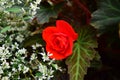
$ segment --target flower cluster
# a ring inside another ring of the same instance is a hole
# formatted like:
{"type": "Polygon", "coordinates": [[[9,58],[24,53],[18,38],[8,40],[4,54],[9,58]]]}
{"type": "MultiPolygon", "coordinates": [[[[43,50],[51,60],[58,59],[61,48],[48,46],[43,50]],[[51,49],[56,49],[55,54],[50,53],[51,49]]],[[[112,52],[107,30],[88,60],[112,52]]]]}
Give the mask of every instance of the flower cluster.
{"type": "Polygon", "coordinates": [[[56,61],[49,59],[49,56],[45,54],[44,48],[42,48],[42,52],[36,52],[36,49],[42,46],[38,46],[38,44],[34,45],[32,45],[33,49],[33,54],[32,52],[30,56],[28,56],[27,51],[27,49],[23,48],[19,49],[20,43],[19,45],[16,41],[15,43],[8,46],[9,42],[8,44],[3,44],[0,48],[0,79],[4,80],[8,80],[13,79],[11,80],[18,79],[16,80],[27,79],[25,80],[29,79],[29,80],[33,79],[38,80],[42,80],[44,79],[49,80],[54,76],[53,74],[56,70],[60,70],[60,69],[57,65],[57,64],[53,63],[56,61]],[[38,54],[39,56],[41,55],[42,57],[42,61],[44,62],[40,62],[39,58],[38,60],[38,54]],[[44,63],[48,62],[47,63],[47,64],[44,63]],[[7,79],[4,79],[5,78],[7,79]]]}
{"type": "Polygon", "coordinates": [[[37,5],[39,5],[41,1],[42,0],[33,0],[35,1],[29,0],[1,0],[0,3],[0,80],[49,80],[54,77],[54,75],[55,71],[60,70],[62,69],[56,64],[54,59],[50,59],[49,56],[53,55],[52,54],[48,52],[47,54],[43,46],[39,43],[33,44],[29,46],[29,50],[28,48],[24,46],[24,42],[26,38],[30,37],[31,31],[28,30],[28,24],[31,18],[33,18],[35,14],[37,9],[39,9],[37,5]],[[17,5],[19,5],[19,7],[13,8],[17,5]],[[26,6],[25,8],[21,6],[22,5],[26,6]],[[29,7],[31,8],[28,9],[28,6],[29,7]],[[27,7],[27,10],[26,8],[27,7]]]}

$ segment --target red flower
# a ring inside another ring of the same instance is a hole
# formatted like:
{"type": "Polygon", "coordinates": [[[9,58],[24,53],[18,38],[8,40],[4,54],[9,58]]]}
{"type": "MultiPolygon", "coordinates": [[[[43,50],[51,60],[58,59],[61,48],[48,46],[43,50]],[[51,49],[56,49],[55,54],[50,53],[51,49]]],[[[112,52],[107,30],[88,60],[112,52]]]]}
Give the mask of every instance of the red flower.
{"type": "Polygon", "coordinates": [[[46,42],[46,48],[47,52],[49,52],[53,54],[53,55],[49,57],[51,58],[55,58],[56,60],[60,60],[65,58],[72,54],[73,43],[78,37],[77,33],[75,33],[71,25],[65,21],[63,20],[57,20],[56,23],[56,27],[54,26],[49,26],[44,30],[43,31],[42,38],[43,36],[43,38],[46,42]]]}

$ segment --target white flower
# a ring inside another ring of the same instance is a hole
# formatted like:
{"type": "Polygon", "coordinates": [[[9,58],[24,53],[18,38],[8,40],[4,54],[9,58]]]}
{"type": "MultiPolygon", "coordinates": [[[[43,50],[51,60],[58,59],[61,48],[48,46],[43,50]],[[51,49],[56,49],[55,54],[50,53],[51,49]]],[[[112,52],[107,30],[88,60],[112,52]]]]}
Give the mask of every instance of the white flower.
{"type": "Polygon", "coordinates": [[[48,56],[47,57],[46,53],[42,52],[44,53],[38,53],[42,55],[42,58],[44,62],[47,61],[49,61],[50,60],[48,56]]]}
{"type": "Polygon", "coordinates": [[[20,42],[22,42],[24,40],[24,36],[20,34],[15,38],[15,39],[20,42]]]}
{"type": "Polygon", "coordinates": [[[22,3],[22,1],[18,0],[17,1],[18,4],[22,3]]]}
{"type": "Polygon", "coordinates": [[[37,4],[40,4],[41,0],[36,0],[37,1],[33,3],[37,4]]]}
{"type": "Polygon", "coordinates": [[[48,71],[48,73],[47,80],[49,80],[53,77],[55,77],[53,75],[54,71],[51,67],[48,71]]]}
{"type": "Polygon", "coordinates": [[[1,48],[0,46],[0,56],[2,54],[4,49],[6,48],[2,46],[1,48]]]}
{"type": "Polygon", "coordinates": [[[42,45],[37,43],[36,42],[36,47],[42,47],[42,45]]]}
{"type": "Polygon", "coordinates": [[[29,71],[29,68],[21,64],[18,65],[18,70],[21,71],[23,71],[24,74],[29,71]]]}
{"type": "Polygon", "coordinates": [[[41,73],[46,74],[47,70],[47,67],[43,65],[40,63],[38,67],[39,70],[37,71],[43,72],[41,73]]]}
{"type": "Polygon", "coordinates": [[[0,67],[0,74],[4,73],[3,72],[3,70],[1,66],[0,67]]]}
{"type": "Polygon", "coordinates": [[[36,10],[40,8],[36,6],[38,5],[31,3],[30,2],[30,6],[33,11],[37,11],[36,10]]]}
{"type": "Polygon", "coordinates": [[[9,78],[12,74],[10,71],[8,74],[9,78]]]}
{"type": "Polygon", "coordinates": [[[15,3],[15,1],[13,0],[11,2],[15,3]]]}
{"type": "Polygon", "coordinates": [[[49,57],[53,55],[53,54],[49,52],[48,51],[47,56],[49,56],[49,57]]]}
{"type": "Polygon", "coordinates": [[[13,72],[17,72],[17,69],[13,68],[12,69],[13,72]]]}
{"type": "Polygon", "coordinates": [[[30,58],[31,61],[37,59],[36,53],[33,53],[30,58]]]}
{"type": "Polygon", "coordinates": [[[3,33],[0,33],[0,70],[0,80],[14,80],[12,79],[21,80],[27,80],[23,77],[21,77],[21,74],[26,76],[28,80],[31,80],[31,76],[29,76],[29,74],[36,78],[34,79],[37,80],[49,80],[53,77],[55,76],[53,74],[55,71],[55,68],[57,69],[60,68],[54,63],[54,59],[49,59],[49,55],[50,57],[52,54],[48,52],[47,54],[42,45],[37,43],[31,47],[34,48],[29,51],[28,51],[20,44],[24,44],[22,42],[29,37],[31,33],[28,29],[30,19],[31,19],[36,16],[34,15],[36,14],[38,9],[40,9],[40,2],[43,0],[0,0],[0,13],[4,13],[0,15],[4,17],[1,17],[0,20],[0,24],[6,23],[5,26],[0,26],[0,30],[4,29],[6,25],[11,26],[10,29],[3,33]],[[6,9],[12,9],[15,5],[20,6],[21,10],[21,12],[19,13],[15,13],[8,10],[6,9]],[[42,59],[38,59],[38,54],[40,54],[42,55],[42,59]],[[40,72],[42,74],[38,75],[34,75],[38,73],[36,72],[40,72]],[[38,50],[40,48],[42,48],[42,52],[38,50]],[[29,17],[30,17],[28,21],[28,19],[25,19],[29,17]],[[23,7],[21,6],[22,4],[23,6],[23,7]],[[55,67],[54,69],[53,66],[54,64],[54,68],[55,67]],[[28,3],[27,5],[25,4],[28,3]],[[31,53],[29,54],[26,53],[31,53]]]}
{"type": "Polygon", "coordinates": [[[3,69],[7,69],[10,68],[8,61],[7,63],[6,60],[3,60],[5,61],[1,64],[3,69]]]}
{"type": "Polygon", "coordinates": [[[42,45],[37,43],[34,45],[32,45],[32,49],[34,49],[34,50],[39,47],[42,47],[42,45]]]}
{"type": "Polygon", "coordinates": [[[31,15],[34,15],[38,12],[35,11],[30,12],[33,14],[31,15]]]}
{"type": "Polygon", "coordinates": [[[24,65],[23,72],[24,74],[29,71],[29,68],[25,66],[24,65]]]}
{"type": "Polygon", "coordinates": [[[19,44],[16,42],[15,41],[14,45],[10,45],[12,46],[12,50],[17,49],[19,49],[18,46],[19,48],[19,44]]]}
{"type": "Polygon", "coordinates": [[[37,13],[36,10],[41,8],[38,7],[39,3],[40,5],[41,0],[37,0],[32,3],[30,3],[30,6],[31,10],[29,12],[33,13],[31,14],[34,15],[37,13]]]}
{"type": "Polygon", "coordinates": [[[62,71],[61,67],[60,67],[56,64],[50,64],[57,70],[62,71]]]}
{"type": "Polygon", "coordinates": [[[1,80],[10,80],[9,77],[5,76],[4,78],[3,76],[1,80]]]}
{"type": "Polygon", "coordinates": [[[27,50],[24,48],[20,49],[18,51],[19,54],[25,54],[27,50]]]}
{"type": "Polygon", "coordinates": [[[23,66],[21,65],[23,64],[19,64],[18,66],[18,70],[21,71],[23,66]]]}
{"type": "Polygon", "coordinates": [[[16,51],[15,55],[18,57],[21,57],[21,58],[23,61],[26,56],[23,57],[21,55],[26,53],[27,50],[25,48],[21,48],[23,49],[18,49],[20,50],[16,51]]]}
{"type": "Polygon", "coordinates": [[[35,51],[36,47],[35,45],[34,45],[32,45],[32,49],[34,49],[35,51]]]}
{"type": "Polygon", "coordinates": [[[41,77],[37,79],[39,80],[44,80],[41,78],[41,77]]]}
{"type": "Polygon", "coordinates": [[[48,52],[47,55],[44,50],[44,48],[42,48],[43,53],[42,51],[42,53],[38,53],[42,55],[42,58],[44,62],[46,61],[50,61],[49,55],[50,56],[54,55],[48,52]]]}

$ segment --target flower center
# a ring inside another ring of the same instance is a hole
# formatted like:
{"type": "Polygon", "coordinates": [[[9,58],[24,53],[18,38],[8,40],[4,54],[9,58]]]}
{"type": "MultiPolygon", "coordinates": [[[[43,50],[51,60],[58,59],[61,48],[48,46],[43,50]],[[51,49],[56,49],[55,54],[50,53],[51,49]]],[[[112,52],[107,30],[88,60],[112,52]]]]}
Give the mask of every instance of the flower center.
{"type": "Polygon", "coordinates": [[[68,36],[66,34],[60,33],[55,33],[52,37],[53,45],[54,49],[58,51],[64,51],[68,46],[69,41],[68,40],[68,36]]]}

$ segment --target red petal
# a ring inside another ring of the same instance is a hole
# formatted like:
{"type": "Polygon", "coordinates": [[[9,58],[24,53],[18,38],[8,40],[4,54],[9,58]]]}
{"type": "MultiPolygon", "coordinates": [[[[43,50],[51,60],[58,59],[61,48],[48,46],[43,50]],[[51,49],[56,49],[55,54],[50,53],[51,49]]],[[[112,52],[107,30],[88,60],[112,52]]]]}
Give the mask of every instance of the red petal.
{"type": "Polygon", "coordinates": [[[65,58],[67,57],[65,55],[61,55],[60,52],[54,51],[56,50],[51,49],[51,46],[47,45],[46,46],[46,50],[52,54],[53,55],[49,57],[56,60],[61,60],[65,58]]]}
{"type": "Polygon", "coordinates": [[[65,56],[67,57],[71,55],[72,54],[73,42],[70,38],[70,42],[68,48],[66,49],[65,56]]]}
{"type": "Polygon", "coordinates": [[[49,36],[54,33],[58,33],[57,29],[55,28],[57,27],[51,26],[46,28],[45,28],[42,33],[42,36],[45,41],[48,41],[49,40],[49,36]]]}
{"type": "Polygon", "coordinates": [[[63,20],[57,20],[56,22],[56,26],[59,31],[64,33],[68,35],[74,40],[76,40],[78,38],[78,34],[76,33],[75,32],[71,25],[65,21],[63,20]]]}
{"type": "MultiPolygon", "coordinates": [[[[54,50],[50,44],[47,44],[46,46],[46,50],[54,55],[50,56],[50,58],[52,58],[53,60],[53,58],[57,60],[61,60],[64,59],[72,54],[73,42],[70,38],[70,42],[68,46],[68,47],[64,53],[62,53],[58,50],[59,51],[54,50]]],[[[69,42],[69,41],[68,40],[68,42],[69,42]]]]}

